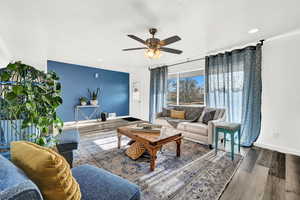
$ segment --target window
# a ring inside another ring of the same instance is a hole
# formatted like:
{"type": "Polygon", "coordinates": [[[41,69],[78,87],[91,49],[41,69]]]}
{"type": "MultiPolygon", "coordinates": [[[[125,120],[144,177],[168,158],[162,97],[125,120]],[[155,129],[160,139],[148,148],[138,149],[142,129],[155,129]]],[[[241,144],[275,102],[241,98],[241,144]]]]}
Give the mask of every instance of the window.
{"type": "Polygon", "coordinates": [[[168,85],[167,104],[170,105],[204,105],[205,85],[204,71],[202,70],[196,70],[198,71],[185,72],[181,72],[173,74],[169,74],[168,81],[168,85]]]}

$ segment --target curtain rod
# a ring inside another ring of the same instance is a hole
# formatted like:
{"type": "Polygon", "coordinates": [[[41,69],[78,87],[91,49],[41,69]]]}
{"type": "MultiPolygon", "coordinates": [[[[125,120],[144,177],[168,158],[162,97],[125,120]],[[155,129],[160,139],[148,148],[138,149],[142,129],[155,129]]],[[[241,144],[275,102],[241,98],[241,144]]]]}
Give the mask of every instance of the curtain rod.
{"type": "Polygon", "coordinates": [[[155,67],[150,67],[148,68],[149,70],[157,68],[164,66],[166,66],[170,67],[182,64],[196,61],[203,60],[206,58],[204,57],[199,58],[193,59],[187,58],[186,61],[183,61],[172,64],[167,65],[163,65],[155,67]]]}
{"type": "MultiPolygon", "coordinates": [[[[149,70],[157,68],[164,66],[166,66],[170,67],[182,64],[196,61],[203,60],[204,60],[206,56],[202,57],[193,59],[187,58],[186,61],[183,61],[172,64],[167,65],[166,63],[166,65],[162,65],[154,67],[148,67],[149,70]]],[[[259,40],[258,44],[260,43],[262,45],[264,44],[265,40],[266,39],[261,39],[263,40],[259,40]]],[[[250,44],[246,45],[247,46],[250,44]]]]}

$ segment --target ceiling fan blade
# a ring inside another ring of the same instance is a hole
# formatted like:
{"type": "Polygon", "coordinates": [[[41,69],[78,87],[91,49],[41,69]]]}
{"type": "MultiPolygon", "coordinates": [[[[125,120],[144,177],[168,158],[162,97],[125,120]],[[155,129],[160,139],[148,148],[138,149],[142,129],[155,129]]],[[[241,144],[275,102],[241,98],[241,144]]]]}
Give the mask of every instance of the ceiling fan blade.
{"type": "Polygon", "coordinates": [[[136,48],[132,48],[122,49],[124,51],[128,51],[135,50],[148,49],[145,47],[140,47],[136,48]]]}
{"type": "Polygon", "coordinates": [[[145,41],[142,39],[136,36],[132,35],[129,35],[127,36],[135,40],[144,44],[145,44],[145,41]]]}
{"type": "Polygon", "coordinates": [[[179,54],[181,54],[183,51],[175,49],[163,47],[161,47],[160,50],[163,51],[170,53],[179,54]]]}
{"type": "Polygon", "coordinates": [[[166,39],[160,41],[160,45],[163,46],[169,45],[170,44],[181,40],[181,38],[180,37],[176,35],[177,36],[173,36],[166,39]]]}

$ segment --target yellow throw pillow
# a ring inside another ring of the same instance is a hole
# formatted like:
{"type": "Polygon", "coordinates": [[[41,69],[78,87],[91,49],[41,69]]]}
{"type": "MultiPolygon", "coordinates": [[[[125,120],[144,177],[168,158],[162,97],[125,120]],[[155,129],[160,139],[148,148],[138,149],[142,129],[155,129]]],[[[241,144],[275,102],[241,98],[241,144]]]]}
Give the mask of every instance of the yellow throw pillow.
{"type": "Polygon", "coordinates": [[[65,159],[60,155],[54,151],[48,148],[40,146],[36,144],[28,142],[23,141],[11,142],[11,154],[12,162],[17,166],[23,170],[26,174],[39,188],[45,200],[80,200],[81,196],[80,189],[78,184],[72,175],[69,165],[65,159]]]}
{"type": "Polygon", "coordinates": [[[172,118],[181,119],[185,119],[185,111],[181,111],[171,110],[171,114],[170,117],[172,118]]]}

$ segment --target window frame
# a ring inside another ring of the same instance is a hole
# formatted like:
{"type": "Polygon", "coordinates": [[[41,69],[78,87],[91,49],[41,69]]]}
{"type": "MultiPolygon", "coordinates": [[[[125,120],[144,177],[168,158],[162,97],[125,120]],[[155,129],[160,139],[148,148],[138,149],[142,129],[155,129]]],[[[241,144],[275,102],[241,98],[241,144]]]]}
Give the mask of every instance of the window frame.
{"type": "Polygon", "coordinates": [[[198,69],[196,70],[182,71],[170,73],[168,73],[168,81],[169,79],[169,75],[173,75],[176,74],[176,104],[167,104],[167,106],[176,106],[195,107],[199,107],[206,106],[206,99],[205,84],[205,80],[204,83],[204,103],[202,104],[189,104],[191,105],[180,104],[179,100],[180,84],[180,74],[182,74],[192,72],[199,71],[203,71],[204,80],[206,79],[205,74],[205,69],[198,69]]]}

